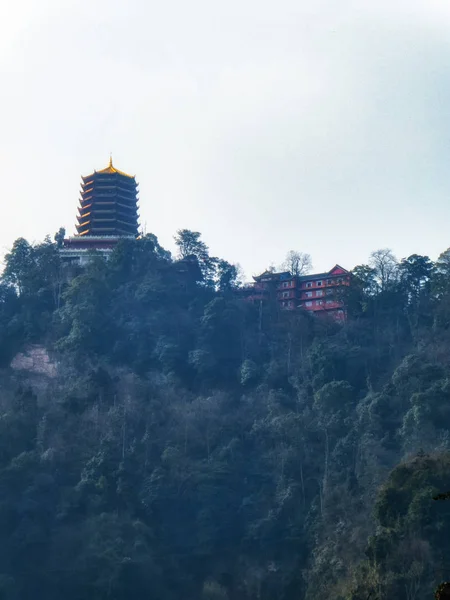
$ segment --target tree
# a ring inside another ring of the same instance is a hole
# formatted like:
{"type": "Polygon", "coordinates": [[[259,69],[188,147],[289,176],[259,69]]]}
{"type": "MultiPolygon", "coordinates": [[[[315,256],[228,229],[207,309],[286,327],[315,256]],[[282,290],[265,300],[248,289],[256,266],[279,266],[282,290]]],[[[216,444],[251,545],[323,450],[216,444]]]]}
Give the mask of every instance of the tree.
{"type": "Polygon", "coordinates": [[[200,238],[201,234],[187,229],[177,230],[177,234],[173,237],[178,248],[179,258],[182,259],[195,254],[199,261],[204,261],[209,258],[209,250],[207,246],[200,238]]]}
{"type": "Polygon", "coordinates": [[[434,317],[435,327],[441,330],[449,329],[450,325],[450,247],[439,256],[435,264],[435,270],[432,278],[431,285],[432,297],[437,303],[434,317]]]}
{"type": "Polygon", "coordinates": [[[437,589],[435,593],[435,600],[449,600],[450,598],[450,582],[443,582],[437,589]]]}
{"type": "Polygon", "coordinates": [[[379,287],[382,292],[387,291],[398,279],[398,264],[397,260],[390,249],[380,249],[371,253],[369,264],[374,269],[377,282],[379,287]]]}
{"type": "Polygon", "coordinates": [[[13,357],[15,352],[19,351],[22,340],[23,325],[18,317],[20,310],[20,300],[17,295],[16,290],[10,286],[0,282],[0,364],[3,368],[8,365],[13,357]]]}
{"type": "Polygon", "coordinates": [[[238,369],[242,361],[242,330],[243,322],[241,309],[234,301],[221,298],[216,298],[205,306],[204,313],[200,321],[199,336],[200,350],[207,353],[215,359],[215,377],[229,383],[236,381],[239,374],[238,369]]]}
{"type": "Polygon", "coordinates": [[[424,256],[413,254],[407,258],[403,258],[399,266],[400,278],[402,284],[406,290],[410,301],[416,300],[421,292],[422,292],[430,281],[433,274],[434,266],[432,262],[428,256],[424,256]]]}
{"type": "Polygon", "coordinates": [[[213,286],[216,272],[218,259],[209,256],[209,251],[208,247],[200,238],[200,233],[185,229],[178,231],[174,238],[178,249],[178,256],[181,260],[193,257],[197,260],[203,276],[203,283],[207,286],[213,286]]]}
{"type": "MultiPolygon", "coordinates": [[[[450,582],[446,581],[439,585],[435,592],[435,600],[450,600],[450,582]]],[[[432,498],[439,501],[444,500],[450,500],[450,491],[446,492],[440,493],[432,498]]]]}
{"type": "Polygon", "coordinates": [[[441,253],[438,258],[436,262],[436,270],[440,273],[449,277],[450,277],[450,247],[448,249],[441,253]]]}
{"type": "Polygon", "coordinates": [[[225,260],[218,259],[216,266],[216,286],[218,291],[222,292],[231,291],[239,286],[239,275],[238,268],[225,260]]]}
{"type": "Polygon", "coordinates": [[[377,292],[376,272],[375,268],[363,264],[357,266],[351,271],[352,277],[352,286],[358,290],[365,295],[369,296],[373,296],[377,292]]]}
{"type": "Polygon", "coordinates": [[[48,235],[42,243],[34,246],[35,262],[34,268],[37,275],[37,293],[41,296],[47,295],[53,304],[53,308],[59,308],[60,304],[62,288],[64,281],[64,276],[62,263],[57,243],[52,243],[48,235]]]}
{"type": "Polygon", "coordinates": [[[306,253],[290,250],[287,254],[284,262],[282,268],[290,272],[292,276],[300,276],[309,273],[312,268],[312,260],[310,255],[306,253]]]}
{"type": "Polygon", "coordinates": [[[448,294],[450,290],[450,248],[439,255],[439,257],[435,264],[435,270],[432,285],[433,291],[438,298],[440,298],[446,294],[448,294]]]}
{"type": "Polygon", "coordinates": [[[66,233],[66,229],[61,227],[58,231],[54,236],[54,239],[56,243],[58,248],[62,248],[66,233]]]}
{"type": "Polygon", "coordinates": [[[11,252],[7,253],[5,257],[5,268],[2,277],[5,282],[14,286],[20,295],[31,291],[33,282],[36,274],[34,268],[35,264],[34,259],[34,250],[31,244],[23,238],[18,238],[14,243],[11,252]]]}

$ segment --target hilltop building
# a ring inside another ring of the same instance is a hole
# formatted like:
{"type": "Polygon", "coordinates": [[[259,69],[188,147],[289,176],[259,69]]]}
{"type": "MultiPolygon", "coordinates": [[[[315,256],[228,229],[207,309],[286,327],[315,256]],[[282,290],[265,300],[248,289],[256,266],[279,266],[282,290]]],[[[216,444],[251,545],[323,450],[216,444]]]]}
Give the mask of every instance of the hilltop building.
{"type": "Polygon", "coordinates": [[[271,297],[277,301],[282,310],[293,310],[297,308],[301,308],[319,315],[328,315],[339,321],[345,320],[346,316],[345,305],[343,295],[344,286],[350,286],[350,272],[339,265],[335,265],[329,272],[308,275],[294,276],[289,272],[282,272],[278,273],[267,271],[258,276],[253,276],[254,282],[244,287],[243,291],[248,301],[259,302],[267,300],[271,297]]]}
{"type": "MultiPolygon", "coordinates": [[[[121,239],[135,239],[139,236],[138,223],[138,186],[135,177],[115,168],[111,157],[107,168],[82,177],[81,191],[75,235],[64,240],[60,252],[65,263],[77,267],[89,261],[90,253],[93,249],[105,256],[109,255],[121,239]]],[[[350,273],[339,265],[335,265],[329,272],[316,274],[296,276],[288,272],[277,272],[267,271],[253,278],[253,282],[241,288],[238,293],[249,301],[255,303],[274,299],[282,310],[293,310],[301,308],[319,315],[329,315],[339,321],[345,321],[346,314],[343,290],[350,285],[350,273]]],[[[185,260],[181,265],[183,271],[193,267],[185,260]]]]}
{"type": "Polygon", "coordinates": [[[109,254],[120,239],[127,238],[135,239],[138,235],[138,185],[134,176],[130,175],[115,168],[111,158],[108,167],[99,171],[95,171],[90,175],[82,177],[81,196],[79,204],[76,229],[77,234],[64,240],[63,247],[61,253],[64,260],[71,263],[84,264],[88,259],[90,251],[96,250],[105,255],[109,254]]]}

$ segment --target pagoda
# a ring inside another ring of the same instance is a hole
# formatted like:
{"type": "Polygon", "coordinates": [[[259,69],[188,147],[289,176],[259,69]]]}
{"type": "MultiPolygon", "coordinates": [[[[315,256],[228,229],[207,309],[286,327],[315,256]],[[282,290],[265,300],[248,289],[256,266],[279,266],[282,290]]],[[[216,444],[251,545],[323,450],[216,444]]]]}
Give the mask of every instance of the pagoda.
{"type": "Polygon", "coordinates": [[[124,238],[135,239],[138,235],[138,185],[134,176],[128,174],[114,167],[111,157],[109,165],[104,169],[82,177],[81,194],[78,211],[76,230],[76,235],[64,240],[61,252],[64,259],[69,262],[83,263],[87,261],[89,252],[95,249],[102,254],[109,254],[117,243],[124,238]]]}
{"type": "Polygon", "coordinates": [[[138,236],[137,192],[137,184],[134,176],[129,175],[115,168],[111,158],[108,167],[82,178],[82,186],[77,228],[78,236],[138,236]]]}

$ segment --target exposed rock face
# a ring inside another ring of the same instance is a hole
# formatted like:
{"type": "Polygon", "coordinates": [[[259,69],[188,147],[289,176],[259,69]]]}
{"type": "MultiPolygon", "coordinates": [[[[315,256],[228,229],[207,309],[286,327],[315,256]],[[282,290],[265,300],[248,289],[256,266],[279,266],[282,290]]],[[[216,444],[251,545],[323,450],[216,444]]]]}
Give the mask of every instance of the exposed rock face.
{"type": "Polygon", "coordinates": [[[33,345],[28,347],[23,353],[18,353],[11,362],[11,368],[18,371],[25,371],[33,373],[42,374],[52,378],[56,376],[57,370],[57,364],[51,360],[46,349],[42,346],[33,345]]]}

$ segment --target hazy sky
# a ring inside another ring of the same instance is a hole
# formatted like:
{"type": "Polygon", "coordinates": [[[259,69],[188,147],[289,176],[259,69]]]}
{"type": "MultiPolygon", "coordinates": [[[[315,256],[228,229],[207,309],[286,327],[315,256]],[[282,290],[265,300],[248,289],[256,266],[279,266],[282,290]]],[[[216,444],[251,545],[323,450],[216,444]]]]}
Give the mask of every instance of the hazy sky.
{"type": "Polygon", "coordinates": [[[19,235],[37,241],[63,226],[73,234],[81,176],[105,167],[112,151],[116,167],[135,174],[140,185],[140,222],[172,251],[174,232],[181,227],[200,231],[213,254],[241,264],[248,277],[281,260],[290,248],[310,253],[316,270],[327,270],[337,263],[349,268],[366,261],[371,250],[390,246],[399,259],[412,253],[428,254],[433,259],[450,245],[450,2],[446,0],[226,0],[126,0],[15,0],[3,5],[0,26],[0,159],[1,191],[0,250],[5,251],[19,235]]]}

